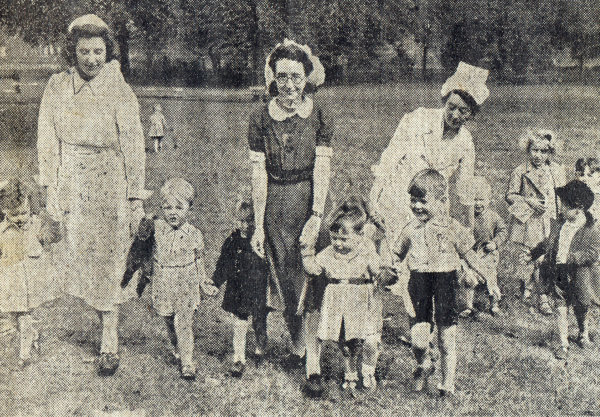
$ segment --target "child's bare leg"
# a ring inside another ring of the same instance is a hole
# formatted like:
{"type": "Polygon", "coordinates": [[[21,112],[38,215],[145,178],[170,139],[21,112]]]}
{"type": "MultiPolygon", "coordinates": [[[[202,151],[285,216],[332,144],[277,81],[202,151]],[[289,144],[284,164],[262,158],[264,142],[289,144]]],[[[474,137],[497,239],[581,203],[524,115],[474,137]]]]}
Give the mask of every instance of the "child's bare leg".
{"type": "Polygon", "coordinates": [[[414,372],[414,387],[415,391],[420,391],[424,388],[428,378],[433,372],[433,366],[429,349],[431,333],[431,327],[430,323],[424,322],[415,323],[411,328],[411,338],[412,350],[416,360],[417,366],[414,372]]]}
{"type": "Polygon", "coordinates": [[[242,364],[246,364],[246,359],[245,355],[247,334],[248,324],[248,320],[243,320],[238,317],[233,316],[233,340],[234,356],[233,361],[234,363],[241,362],[242,364]]]}
{"type": "Polygon", "coordinates": [[[181,358],[182,369],[185,367],[190,367],[195,370],[193,362],[193,354],[194,342],[192,326],[193,322],[193,311],[187,311],[185,312],[177,313],[177,319],[175,323],[175,330],[178,343],[179,351],[181,358]]]}
{"type": "Polygon", "coordinates": [[[454,393],[456,366],[457,359],[456,352],[456,341],[457,325],[446,326],[444,325],[438,325],[438,341],[440,352],[442,379],[439,389],[440,389],[446,392],[454,393]]]}
{"type": "Polygon", "coordinates": [[[354,389],[358,380],[358,373],[360,357],[360,353],[363,341],[359,339],[353,339],[343,343],[342,351],[344,355],[344,374],[345,384],[344,388],[354,389]]]}
{"type": "Polygon", "coordinates": [[[362,362],[361,371],[363,378],[363,384],[367,389],[376,386],[375,375],[376,366],[380,351],[381,333],[377,333],[372,335],[367,336],[364,342],[362,356],[362,362]]]}
{"type": "Polygon", "coordinates": [[[557,328],[559,336],[561,347],[568,348],[569,344],[568,339],[568,319],[567,315],[568,309],[566,305],[557,307],[557,328]]]}

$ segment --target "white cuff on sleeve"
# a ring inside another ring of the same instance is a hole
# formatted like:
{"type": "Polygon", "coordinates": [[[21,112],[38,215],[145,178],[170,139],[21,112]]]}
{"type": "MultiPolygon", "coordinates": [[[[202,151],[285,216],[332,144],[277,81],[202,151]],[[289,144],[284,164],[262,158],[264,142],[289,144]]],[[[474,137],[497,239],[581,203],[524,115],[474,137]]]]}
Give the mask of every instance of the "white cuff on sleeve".
{"type": "Polygon", "coordinates": [[[258,152],[250,150],[249,153],[249,157],[251,162],[264,163],[266,159],[266,157],[264,153],[262,152],[258,152]]]}
{"type": "Polygon", "coordinates": [[[315,152],[316,156],[321,156],[332,157],[333,153],[333,151],[331,147],[327,146],[317,146],[315,152]]]}

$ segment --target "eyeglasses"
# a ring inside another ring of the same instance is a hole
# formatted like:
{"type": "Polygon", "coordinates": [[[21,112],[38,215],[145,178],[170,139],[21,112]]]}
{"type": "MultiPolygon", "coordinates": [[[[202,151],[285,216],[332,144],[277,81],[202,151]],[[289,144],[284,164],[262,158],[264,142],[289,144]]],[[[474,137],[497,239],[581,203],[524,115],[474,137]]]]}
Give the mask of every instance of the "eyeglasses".
{"type": "Polygon", "coordinates": [[[275,78],[277,83],[282,85],[286,84],[288,79],[291,80],[294,85],[298,85],[302,83],[305,79],[305,77],[299,74],[293,74],[289,75],[284,73],[279,73],[281,74],[277,74],[275,78]]]}

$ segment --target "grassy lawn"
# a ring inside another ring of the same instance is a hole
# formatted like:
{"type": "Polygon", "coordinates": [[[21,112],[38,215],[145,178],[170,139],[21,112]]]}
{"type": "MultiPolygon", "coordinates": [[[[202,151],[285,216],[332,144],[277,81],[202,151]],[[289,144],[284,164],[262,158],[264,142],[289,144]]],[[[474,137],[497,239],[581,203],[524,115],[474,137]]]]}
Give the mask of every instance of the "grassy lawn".
{"type": "MultiPolygon", "coordinates": [[[[390,295],[386,301],[386,325],[380,368],[382,379],[374,396],[357,401],[340,398],[334,378],[330,384],[331,396],[322,400],[307,400],[300,392],[302,371],[288,371],[280,364],[290,345],[280,313],[269,317],[269,360],[256,368],[251,362],[240,381],[224,375],[231,360],[231,328],[228,316],[220,308],[220,297],[205,301],[197,314],[195,328],[198,380],[190,383],[180,379],[176,367],[169,363],[169,344],[162,320],[151,312],[147,296],[124,305],[121,312],[121,365],[116,375],[107,379],[96,376],[92,361],[99,344],[99,323],[95,313],[73,299],[62,299],[33,313],[41,333],[41,352],[34,355],[34,363],[24,371],[16,371],[18,337],[5,335],[0,341],[0,415],[112,415],[184,416],[193,415],[321,416],[504,415],[600,415],[600,338],[595,320],[592,335],[597,346],[586,352],[573,345],[568,362],[555,361],[551,350],[557,342],[553,318],[545,318],[516,299],[518,287],[513,277],[514,251],[510,246],[503,251],[499,280],[504,294],[502,315],[495,318],[483,313],[478,321],[464,321],[459,324],[457,394],[455,401],[440,400],[431,395],[412,393],[410,387],[413,360],[408,347],[402,341],[406,333],[406,319],[399,301],[390,295]]],[[[238,191],[249,186],[250,167],[247,158],[246,129],[252,104],[241,102],[158,100],[145,93],[140,100],[145,128],[154,102],[160,101],[173,131],[168,133],[162,154],[147,153],[147,188],[157,190],[164,179],[177,175],[191,180],[198,194],[190,220],[204,232],[207,251],[207,271],[212,273],[220,246],[232,227],[228,218],[232,203],[238,191]],[[172,150],[172,137],[176,137],[179,147],[172,150]]],[[[489,100],[469,128],[474,137],[477,155],[477,170],[493,183],[493,206],[507,219],[504,194],[511,170],[526,157],[516,147],[517,136],[528,126],[554,129],[565,143],[557,158],[571,170],[577,157],[596,155],[600,141],[598,121],[600,106],[596,93],[588,87],[548,86],[493,86],[489,100]]],[[[378,160],[403,114],[420,106],[439,106],[439,86],[393,84],[322,89],[317,95],[332,110],[336,123],[331,193],[334,200],[352,192],[367,196],[372,180],[369,167],[378,160]]],[[[36,104],[9,105],[0,105],[0,176],[31,175],[36,171],[35,146],[36,104]]],[[[332,379],[339,373],[339,356],[334,347],[327,347],[323,368],[332,379]]],[[[146,212],[156,211],[159,204],[155,195],[147,202],[146,212]]]]}

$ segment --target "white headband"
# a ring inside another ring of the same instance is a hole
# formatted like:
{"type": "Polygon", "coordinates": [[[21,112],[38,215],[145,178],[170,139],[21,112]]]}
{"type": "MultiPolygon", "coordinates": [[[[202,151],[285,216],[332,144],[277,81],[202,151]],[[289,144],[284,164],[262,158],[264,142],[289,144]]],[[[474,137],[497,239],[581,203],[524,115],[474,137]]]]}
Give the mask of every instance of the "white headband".
{"type": "Polygon", "coordinates": [[[442,97],[455,90],[460,90],[465,92],[472,96],[476,103],[480,105],[489,97],[489,91],[485,83],[487,79],[489,72],[488,70],[470,65],[463,62],[460,62],[454,74],[446,80],[442,87],[441,92],[442,97]]]}
{"type": "Polygon", "coordinates": [[[70,24],[68,28],[68,32],[71,33],[75,27],[81,27],[85,25],[90,25],[100,27],[108,30],[109,28],[107,24],[100,18],[94,14],[87,14],[77,18],[70,24]]]}
{"type": "Polygon", "coordinates": [[[270,59],[272,54],[280,47],[292,46],[292,45],[297,47],[306,53],[313,65],[313,69],[310,74],[306,74],[308,82],[316,86],[319,86],[323,84],[325,80],[325,70],[318,57],[312,54],[311,49],[306,45],[301,45],[293,41],[286,38],[283,43],[277,44],[273,50],[269,54],[266,59],[265,70],[265,77],[266,87],[268,88],[275,79],[275,75],[269,64],[270,59]]]}

